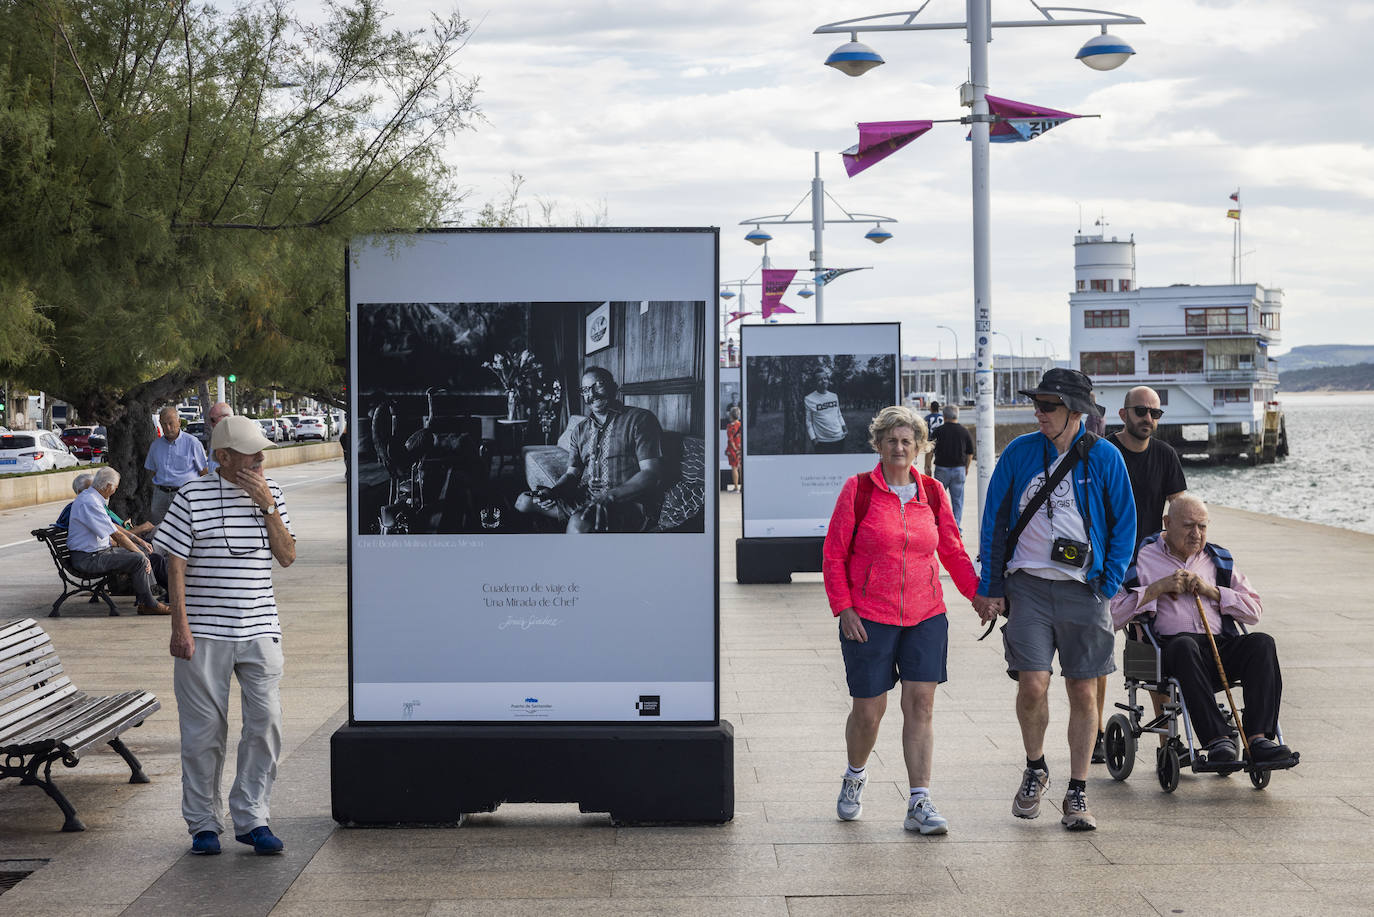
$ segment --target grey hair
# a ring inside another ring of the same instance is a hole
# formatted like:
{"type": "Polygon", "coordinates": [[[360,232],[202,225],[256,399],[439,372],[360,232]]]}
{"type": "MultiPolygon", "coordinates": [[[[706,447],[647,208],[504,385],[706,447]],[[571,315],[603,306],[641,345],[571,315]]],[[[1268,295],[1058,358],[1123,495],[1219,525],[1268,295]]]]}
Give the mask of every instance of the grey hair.
{"type": "Polygon", "coordinates": [[[83,472],[75,477],[72,482],[73,493],[78,494],[90,487],[93,481],[93,475],[88,472],[83,472]]]}
{"type": "Polygon", "coordinates": [[[942,415],[945,420],[954,420],[958,418],[959,414],[959,409],[957,405],[951,404],[946,404],[942,409],[942,415]]]}
{"type": "Polygon", "coordinates": [[[1166,515],[1176,507],[1181,508],[1188,505],[1194,505],[1206,512],[1207,510],[1207,504],[1202,498],[1195,493],[1190,491],[1183,491],[1169,501],[1166,507],[1166,515]]]}
{"type": "Polygon", "coordinates": [[[900,426],[905,426],[912,429],[916,443],[916,453],[922,452],[928,437],[927,426],[919,414],[908,406],[894,405],[881,409],[869,424],[869,444],[875,451],[879,450],[882,439],[890,430],[900,426]]]}
{"type": "Polygon", "coordinates": [[[98,490],[110,485],[118,486],[121,477],[119,472],[112,467],[106,466],[96,471],[93,477],[92,486],[98,490]]]}
{"type": "Polygon", "coordinates": [[[163,407],[158,414],[158,418],[160,422],[165,422],[169,415],[179,417],[179,414],[175,406],[168,405],[163,407]]]}

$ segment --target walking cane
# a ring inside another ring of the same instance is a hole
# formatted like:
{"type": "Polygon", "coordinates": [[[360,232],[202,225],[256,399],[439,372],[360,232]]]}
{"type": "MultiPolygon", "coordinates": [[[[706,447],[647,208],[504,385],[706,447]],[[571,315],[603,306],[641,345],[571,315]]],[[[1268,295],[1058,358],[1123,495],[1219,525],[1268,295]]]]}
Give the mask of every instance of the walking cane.
{"type": "Polygon", "coordinates": [[[1224,667],[1200,598],[1195,592],[1194,596],[1196,607],[1213,654],[1214,659],[1237,729],[1240,734],[1247,758],[1253,764],[1248,737],[1244,728],[1240,714],[1233,698],[1228,678],[1224,667]]]}

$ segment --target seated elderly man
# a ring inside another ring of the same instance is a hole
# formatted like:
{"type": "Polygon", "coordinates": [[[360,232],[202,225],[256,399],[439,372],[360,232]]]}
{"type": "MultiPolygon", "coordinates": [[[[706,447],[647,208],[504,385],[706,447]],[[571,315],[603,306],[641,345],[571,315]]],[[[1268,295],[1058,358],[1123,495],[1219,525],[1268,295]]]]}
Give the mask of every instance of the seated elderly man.
{"type": "Polygon", "coordinates": [[[114,571],[124,571],[130,575],[136,596],[138,613],[144,615],[170,615],[170,606],[155,600],[152,589],[154,581],[166,584],[165,559],[140,538],[115,525],[107,510],[107,502],[118,486],[120,475],[114,468],[104,467],[95,473],[92,484],[80,492],[73,503],[68,523],[68,544],[72,565],[76,570],[87,575],[98,575],[114,571]]]}
{"type": "Polygon", "coordinates": [[[1275,740],[1283,682],[1272,636],[1258,632],[1240,634],[1234,623],[1257,624],[1262,611],[1260,600],[1241,571],[1234,569],[1229,552],[1205,541],[1209,516],[1203,500],[1185,491],[1171,502],[1165,515],[1162,536],[1147,537],[1140,548],[1134,569],[1128,572],[1125,585],[1112,601],[1112,621],[1119,630],[1136,615],[1150,615],[1162,648],[1163,671],[1178,680],[1193,726],[1212,764],[1236,761],[1238,751],[1216,702],[1216,693],[1223,688],[1198,612],[1196,599],[1200,599],[1229,680],[1244,683],[1244,724],[1254,764],[1274,764],[1290,759],[1294,752],[1275,740]]]}
{"type": "MultiPolygon", "coordinates": [[[[113,522],[119,527],[135,535],[140,539],[147,539],[156,528],[151,522],[143,522],[135,526],[123,519],[106,504],[106,511],[113,522]]],[[[92,485],[94,475],[90,473],[83,473],[76,476],[71,483],[74,494],[78,495],[92,485]]],[[[66,505],[53,525],[59,528],[68,529],[70,516],[74,502],[66,505]]],[[[149,545],[145,553],[149,553],[151,549],[149,545]]],[[[165,581],[159,580],[162,585],[166,585],[165,581]]]]}

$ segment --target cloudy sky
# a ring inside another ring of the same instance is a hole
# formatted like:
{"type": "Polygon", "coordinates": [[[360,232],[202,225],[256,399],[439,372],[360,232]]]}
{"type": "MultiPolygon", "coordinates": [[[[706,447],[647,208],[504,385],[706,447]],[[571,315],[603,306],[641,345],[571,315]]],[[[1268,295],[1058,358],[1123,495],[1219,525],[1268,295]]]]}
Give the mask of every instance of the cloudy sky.
{"type": "MultiPolygon", "coordinates": [[[[511,171],[524,175],[526,201],[553,201],[563,219],[605,211],[611,226],[719,226],[722,281],[756,277],[762,250],[743,241],[745,217],[788,212],[807,194],[816,150],[827,192],[848,210],[893,216],[893,239],[880,247],[863,240],[864,226],[830,226],[825,235],[826,266],[871,266],[828,287],[827,321],[902,321],[905,353],[950,356],[954,338],[935,325],[953,325],[964,355],[972,345],[970,149],[960,125],[943,125],[854,180],[845,176],[838,152],[855,142],[858,121],[959,117],[958,85],[966,79],[969,48],[958,31],[864,35],[888,63],[856,80],[821,65],[845,36],[811,34],[821,24],[919,6],[886,0],[475,0],[459,7],[476,27],[459,67],[480,79],[484,123],[450,144],[457,175],[475,203],[501,197],[511,171]]],[[[1106,0],[1092,5],[1141,16],[1147,25],[1115,28],[1139,53],[1119,70],[1097,74],[1072,58],[1091,28],[1005,29],[993,34],[990,93],[1102,118],[1073,121],[1030,143],[992,147],[992,321],[1018,351],[1068,353],[1067,296],[1073,281],[1073,237],[1105,218],[1107,235],[1136,237],[1139,284],[1224,283],[1230,280],[1233,224],[1225,215],[1237,187],[1244,207],[1244,279],[1284,289],[1283,344],[1374,343],[1374,133],[1370,81],[1356,76],[1374,28],[1374,4],[1263,0],[1106,0]]],[[[810,226],[773,227],[773,266],[807,268],[810,226]]],[[[1036,14],[1027,0],[993,0],[993,19],[1030,19],[1036,14]]],[[[963,0],[931,0],[922,20],[960,21],[963,0]]],[[[423,24],[425,3],[391,1],[396,26],[423,24]]],[[[757,309],[757,287],[745,297],[757,309]]]]}

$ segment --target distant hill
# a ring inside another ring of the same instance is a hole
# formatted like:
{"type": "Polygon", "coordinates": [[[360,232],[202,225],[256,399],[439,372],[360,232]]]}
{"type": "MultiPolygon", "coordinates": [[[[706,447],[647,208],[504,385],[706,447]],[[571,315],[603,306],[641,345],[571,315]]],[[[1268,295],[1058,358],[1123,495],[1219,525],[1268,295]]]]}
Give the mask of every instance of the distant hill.
{"type": "Polygon", "coordinates": [[[1286,373],[1292,370],[1303,370],[1321,367],[1349,366],[1364,363],[1374,362],[1374,345],[1350,345],[1330,344],[1328,345],[1305,345],[1292,348],[1288,353],[1275,358],[1280,373],[1286,373]]]}
{"type": "Polygon", "coordinates": [[[1374,361],[1345,366],[1329,366],[1283,371],[1280,377],[1281,392],[1295,392],[1324,390],[1347,391],[1374,391],[1374,361]]]}

